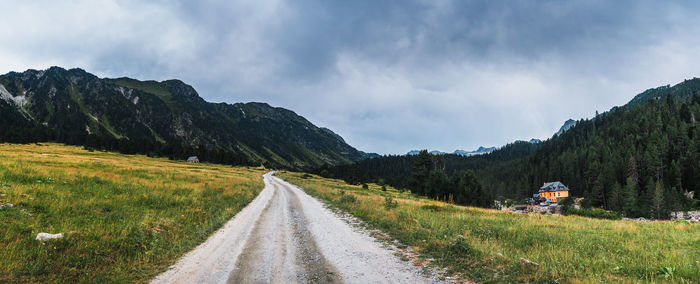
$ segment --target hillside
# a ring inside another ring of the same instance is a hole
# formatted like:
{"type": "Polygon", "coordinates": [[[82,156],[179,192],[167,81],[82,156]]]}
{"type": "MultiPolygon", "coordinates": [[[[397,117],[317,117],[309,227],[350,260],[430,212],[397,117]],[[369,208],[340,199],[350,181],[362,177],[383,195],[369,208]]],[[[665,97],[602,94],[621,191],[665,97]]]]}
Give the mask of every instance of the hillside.
{"type": "MultiPolygon", "coordinates": [[[[601,114],[594,118],[566,124],[572,125],[568,130],[530,148],[525,148],[517,143],[503,147],[489,154],[475,157],[435,156],[428,158],[433,161],[432,170],[440,173],[433,176],[451,175],[462,170],[473,170],[490,199],[513,198],[523,202],[534,194],[543,182],[560,181],[569,187],[573,196],[585,198],[584,205],[604,208],[621,212],[629,216],[640,216],[666,219],[668,212],[700,207],[700,163],[700,129],[697,125],[697,118],[700,113],[700,100],[698,78],[672,87],[664,87],[638,95],[627,105],[601,114]],[[661,99],[641,99],[663,91],[670,91],[661,99]]],[[[436,182],[428,180],[426,174],[416,176],[413,166],[416,157],[384,157],[351,165],[325,169],[324,175],[339,177],[354,183],[358,182],[383,181],[402,188],[431,187],[436,182]]],[[[458,194],[447,190],[440,196],[433,196],[444,199],[450,194],[458,194]]]]}
{"type": "Polygon", "coordinates": [[[0,144],[0,204],[11,203],[12,207],[0,207],[0,283],[102,283],[109,282],[126,283],[143,282],[165,269],[184,253],[195,247],[256,197],[263,187],[262,172],[245,168],[206,164],[191,164],[159,158],[103,152],[89,152],[78,147],[55,144],[30,145],[0,144]],[[64,238],[50,241],[43,245],[34,238],[41,232],[62,233],[64,238]]]}
{"type": "Polygon", "coordinates": [[[700,78],[692,78],[694,79],[686,80],[673,86],[668,85],[655,88],[649,89],[637,95],[629,102],[624,106],[633,106],[653,100],[662,100],[669,94],[674,97],[680,99],[689,98],[700,91],[700,78]]]}
{"type": "Polygon", "coordinates": [[[139,145],[135,148],[148,148],[142,144],[168,143],[190,147],[200,147],[215,151],[225,151],[251,164],[265,163],[269,166],[303,169],[316,167],[323,164],[344,164],[362,159],[366,155],[348,144],[338,135],[327,129],[318,127],[290,110],[270,106],[264,103],[211,103],[204,101],[192,87],[178,80],[157,81],[141,81],[129,78],[102,79],[80,69],[67,70],[57,67],[52,67],[46,70],[28,70],[21,73],[13,72],[0,76],[0,119],[4,132],[33,137],[48,136],[58,141],[84,145],[87,135],[96,136],[92,140],[106,139],[120,140],[139,145]]]}
{"type": "Polygon", "coordinates": [[[697,223],[661,221],[648,222],[600,220],[574,216],[563,216],[520,214],[497,210],[458,206],[420,197],[388,187],[370,184],[365,188],[337,180],[297,173],[280,173],[282,178],[301,187],[308,193],[364,221],[378,240],[402,249],[398,255],[415,266],[442,269],[448,277],[485,283],[697,283],[700,279],[700,268],[696,260],[700,258],[700,227],[697,223]],[[537,264],[524,263],[523,259],[537,264]]]}

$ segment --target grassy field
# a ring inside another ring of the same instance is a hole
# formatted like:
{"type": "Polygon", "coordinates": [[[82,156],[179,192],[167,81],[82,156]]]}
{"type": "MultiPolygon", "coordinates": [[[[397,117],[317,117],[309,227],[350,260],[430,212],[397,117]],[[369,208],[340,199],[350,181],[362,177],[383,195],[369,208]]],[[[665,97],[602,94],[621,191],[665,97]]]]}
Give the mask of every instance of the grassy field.
{"type": "Polygon", "coordinates": [[[480,282],[603,283],[630,283],[647,282],[700,283],[700,225],[672,221],[646,222],[601,220],[575,216],[562,216],[518,214],[494,210],[457,206],[416,197],[390,188],[383,192],[379,186],[371,184],[368,189],[346,184],[340,180],[325,179],[304,174],[282,172],[277,175],[301,187],[308,193],[321,199],[362,219],[370,226],[388,233],[394,238],[420,252],[425,258],[434,258],[436,264],[450,268],[450,274],[456,273],[465,278],[480,282]],[[536,262],[538,266],[522,263],[521,258],[536,262]]]}
{"type": "Polygon", "coordinates": [[[203,241],[254,198],[263,187],[262,172],[250,169],[208,164],[189,164],[179,161],[135,155],[86,151],[81,148],[55,144],[31,145],[0,144],[0,204],[13,203],[14,207],[0,209],[0,282],[97,282],[144,282],[169,266],[180,256],[203,241]],[[39,232],[63,233],[64,238],[50,241],[43,245],[34,239],[39,232]]]}

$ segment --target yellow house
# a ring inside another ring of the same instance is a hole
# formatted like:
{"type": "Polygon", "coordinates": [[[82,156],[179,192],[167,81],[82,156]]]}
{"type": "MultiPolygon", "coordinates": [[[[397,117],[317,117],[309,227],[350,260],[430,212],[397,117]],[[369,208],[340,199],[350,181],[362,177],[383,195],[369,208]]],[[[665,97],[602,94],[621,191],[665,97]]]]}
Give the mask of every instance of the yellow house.
{"type": "Polygon", "coordinates": [[[558,181],[546,183],[540,188],[539,192],[539,196],[546,199],[554,202],[558,202],[562,199],[569,196],[569,189],[565,185],[558,181]]]}

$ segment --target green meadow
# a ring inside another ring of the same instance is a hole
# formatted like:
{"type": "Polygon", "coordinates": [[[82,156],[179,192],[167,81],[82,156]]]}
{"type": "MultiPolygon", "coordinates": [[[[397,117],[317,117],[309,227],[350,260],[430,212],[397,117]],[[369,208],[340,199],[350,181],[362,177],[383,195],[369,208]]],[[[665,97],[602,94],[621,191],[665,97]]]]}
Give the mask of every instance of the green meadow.
{"type": "Polygon", "coordinates": [[[279,176],[339,209],[346,211],[363,220],[370,227],[384,231],[395,239],[419,252],[422,258],[433,258],[436,265],[449,267],[448,275],[479,282],[590,283],[700,283],[700,225],[685,222],[665,221],[646,222],[605,220],[574,216],[531,215],[506,212],[497,210],[458,206],[419,197],[387,187],[384,192],[379,185],[371,184],[365,190],[361,186],[349,185],[340,180],[326,179],[302,173],[281,172],[279,176]],[[525,263],[520,258],[533,262],[538,265],[525,263]]]}
{"type": "Polygon", "coordinates": [[[13,203],[13,207],[0,209],[0,282],[94,282],[145,282],[174,263],[178,257],[195,247],[249,203],[263,188],[262,171],[246,168],[204,164],[191,164],[159,158],[84,150],[79,147],[43,143],[26,145],[0,144],[0,204],[13,203]],[[63,233],[63,238],[41,243],[35,239],[39,232],[63,233]]]}

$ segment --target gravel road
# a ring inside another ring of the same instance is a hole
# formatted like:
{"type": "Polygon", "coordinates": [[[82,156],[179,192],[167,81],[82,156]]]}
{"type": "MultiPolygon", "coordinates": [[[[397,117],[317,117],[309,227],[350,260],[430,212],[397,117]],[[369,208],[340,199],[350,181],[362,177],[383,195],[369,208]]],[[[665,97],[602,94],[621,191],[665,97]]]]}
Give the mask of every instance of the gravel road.
{"type": "Polygon", "coordinates": [[[205,242],[184,256],[171,268],[154,279],[151,283],[431,283],[436,281],[420,275],[420,270],[409,263],[400,260],[373,238],[349,225],[315,199],[296,187],[276,177],[271,172],[264,175],[265,188],[252,202],[205,242]]]}

